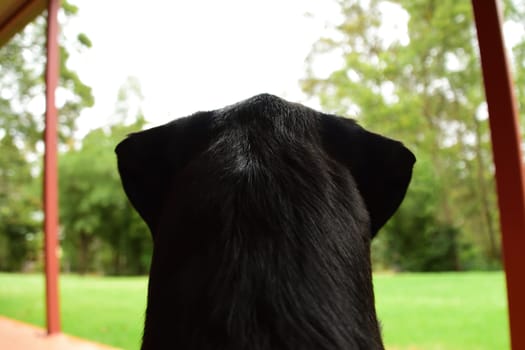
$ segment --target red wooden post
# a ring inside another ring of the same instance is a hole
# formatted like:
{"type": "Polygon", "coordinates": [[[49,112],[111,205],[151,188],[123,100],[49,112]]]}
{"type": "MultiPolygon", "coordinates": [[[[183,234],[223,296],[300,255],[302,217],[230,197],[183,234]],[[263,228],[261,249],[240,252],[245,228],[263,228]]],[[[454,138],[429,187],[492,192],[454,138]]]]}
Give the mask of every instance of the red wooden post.
{"type": "Polygon", "coordinates": [[[60,326],[58,282],[59,265],[58,258],[58,187],[57,164],[57,110],[55,104],[55,91],[58,83],[59,69],[58,26],[57,16],[60,5],[60,0],[48,0],[47,51],[46,78],[46,108],[44,140],[45,144],[44,163],[44,204],[45,260],[46,286],[46,310],[47,330],[48,334],[60,333],[60,326]]]}
{"type": "Polygon", "coordinates": [[[507,286],[507,291],[512,349],[525,349],[525,190],[524,171],[522,165],[522,158],[517,106],[513,90],[513,85],[507,61],[502,32],[501,14],[497,0],[472,0],[478,36],[486,96],[490,119],[490,125],[494,160],[496,169],[497,188],[503,249],[507,286]]]}

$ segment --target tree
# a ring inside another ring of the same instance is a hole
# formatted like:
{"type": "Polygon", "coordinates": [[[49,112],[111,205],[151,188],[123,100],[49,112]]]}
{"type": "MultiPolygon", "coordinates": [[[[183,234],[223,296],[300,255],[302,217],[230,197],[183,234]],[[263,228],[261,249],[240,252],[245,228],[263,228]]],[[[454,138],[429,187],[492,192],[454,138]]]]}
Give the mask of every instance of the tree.
{"type": "MultiPolygon", "coordinates": [[[[0,129],[13,136],[23,151],[34,151],[36,144],[40,141],[43,128],[44,97],[45,85],[44,81],[46,26],[45,15],[41,15],[7,44],[0,49],[0,89],[2,93],[0,97],[0,129]]],[[[80,33],[73,37],[66,31],[61,31],[60,40],[60,74],[57,94],[61,97],[62,102],[58,109],[60,133],[62,142],[69,142],[72,137],[76,127],[76,119],[83,108],[91,107],[94,102],[91,88],[83,83],[77,74],[68,67],[69,51],[74,50],[84,50],[92,45],[86,34],[80,33]]],[[[63,1],[61,9],[62,26],[67,25],[67,20],[78,13],[78,8],[67,1],[63,1]]]]}
{"type": "Polygon", "coordinates": [[[436,208],[439,204],[439,194],[435,190],[436,183],[439,181],[433,169],[432,163],[423,153],[418,160],[418,171],[414,173],[412,183],[408,190],[406,199],[393,218],[389,221],[384,229],[375,239],[373,260],[377,267],[383,268],[388,267],[401,271],[437,271],[458,270],[460,243],[458,229],[439,219],[436,215],[436,208]]]}
{"type": "MultiPolygon", "coordinates": [[[[425,244],[436,244],[437,240],[453,233],[457,236],[458,247],[477,246],[487,265],[498,265],[500,261],[498,223],[486,107],[485,109],[478,50],[470,3],[452,0],[434,1],[412,1],[406,0],[386,1],[376,0],[338,1],[343,19],[332,28],[333,35],[320,39],[310,54],[306,78],[303,82],[303,90],[311,96],[316,96],[324,107],[338,113],[352,116],[368,127],[405,142],[435,175],[431,181],[418,173],[426,170],[416,164],[412,186],[418,189],[409,191],[404,208],[412,208],[404,220],[416,220],[421,213],[430,211],[429,220],[395,231],[392,224],[383,231],[389,249],[397,249],[398,256],[407,256],[407,251],[414,249],[425,251],[425,244]],[[315,69],[316,62],[324,55],[337,55],[342,63],[327,77],[317,77],[315,69]],[[397,38],[389,34],[394,29],[385,27],[386,12],[408,17],[405,30],[397,38]],[[418,197],[424,198],[427,187],[435,192],[431,198],[421,202],[418,197]],[[430,231],[433,238],[425,243],[421,237],[430,231]],[[407,240],[410,245],[395,245],[396,240],[407,240]],[[417,181],[426,181],[421,187],[417,181]]],[[[469,265],[464,249],[460,249],[456,269],[469,265]]],[[[515,7],[511,12],[515,21],[525,18],[515,7]]],[[[523,75],[523,65],[516,67],[518,79],[523,75]]],[[[443,253],[443,259],[457,259],[447,251],[443,253]]],[[[524,37],[514,48],[517,53],[525,41],[524,37]]],[[[399,216],[393,219],[394,224],[404,213],[400,210],[399,216]]]]}
{"type": "MultiPolygon", "coordinates": [[[[0,142],[1,146],[0,163],[0,269],[20,269],[26,260],[36,260],[41,239],[41,182],[38,178],[41,152],[37,146],[41,141],[44,122],[44,97],[45,37],[46,24],[43,16],[41,16],[0,49],[0,142]]],[[[61,69],[58,93],[63,103],[59,106],[60,138],[63,144],[71,144],[74,131],[76,118],[82,109],[93,105],[93,97],[90,88],[84,84],[75,72],[68,68],[69,51],[90,47],[91,43],[85,34],[79,34],[75,37],[69,37],[70,32],[62,32],[60,39],[61,69]]],[[[62,2],[62,24],[77,13],[78,8],[66,1],[62,2]]]]}
{"type": "Polygon", "coordinates": [[[5,167],[0,167],[0,270],[16,271],[22,269],[24,264],[28,260],[36,260],[36,252],[32,249],[39,247],[32,245],[40,231],[40,224],[33,209],[38,207],[39,191],[35,189],[35,181],[31,175],[30,167],[23,154],[15,144],[12,135],[6,134],[0,140],[0,164],[9,164],[5,167]]]}
{"type": "Polygon", "coordinates": [[[129,134],[143,128],[145,121],[141,111],[142,95],[139,82],[134,78],[128,78],[119,91],[115,112],[112,119],[116,121],[113,125],[91,131],[83,140],[80,149],[71,149],[61,155],[60,162],[60,195],[61,219],[63,231],[63,244],[65,251],[64,261],[72,270],[82,273],[93,271],[116,274],[139,274],[147,272],[152,248],[147,228],[131,206],[121,187],[114,151],[115,146],[129,134]]]}
{"type": "Polygon", "coordinates": [[[117,143],[124,138],[126,134],[140,129],[144,123],[143,118],[129,126],[115,125],[108,132],[101,129],[92,130],[84,139],[79,150],[71,150],[61,155],[60,162],[60,212],[63,235],[62,242],[65,251],[64,264],[72,270],[82,273],[94,271],[118,274],[127,273],[145,273],[149,264],[150,245],[147,229],[129,203],[122,190],[116,164],[114,149],[117,143]]]}

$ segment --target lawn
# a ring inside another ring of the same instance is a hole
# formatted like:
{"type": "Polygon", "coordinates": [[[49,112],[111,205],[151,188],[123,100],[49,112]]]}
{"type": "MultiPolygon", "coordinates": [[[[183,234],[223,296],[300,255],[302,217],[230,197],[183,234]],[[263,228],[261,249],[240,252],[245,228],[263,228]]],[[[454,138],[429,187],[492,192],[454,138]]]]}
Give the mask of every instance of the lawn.
{"type": "MultiPolygon", "coordinates": [[[[375,276],[376,300],[387,350],[490,350],[509,349],[508,328],[503,274],[498,272],[484,273],[408,274],[375,276]]],[[[135,349],[139,347],[146,295],[147,281],[142,277],[82,277],[65,275],[60,279],[63,329],[66,333],[127,349],[135,349]]],[[[38,275],[0,274],[0,315],[43,326],[44,322],[43,277],[38,275]]]]}

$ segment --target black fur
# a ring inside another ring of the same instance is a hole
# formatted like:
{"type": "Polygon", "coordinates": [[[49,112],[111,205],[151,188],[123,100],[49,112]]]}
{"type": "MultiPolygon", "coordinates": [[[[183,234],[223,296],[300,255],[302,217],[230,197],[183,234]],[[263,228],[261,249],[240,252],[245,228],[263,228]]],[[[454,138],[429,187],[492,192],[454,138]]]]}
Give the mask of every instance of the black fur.
{"type": "Polygon", "coordinates": [[[124,188],[131,202],[151,229],[154,242],[142,349],[314,350],[359,349],[370,350],[383,348],[374,305],[370,260],[370,240],[401,204],[410,180],[415,156],[400,143],[366,131],[351,120],[321,113],[264,93],[224,109],[198,113],[162,126],[131,135],[117,146],[118,164],[124,188]]]}

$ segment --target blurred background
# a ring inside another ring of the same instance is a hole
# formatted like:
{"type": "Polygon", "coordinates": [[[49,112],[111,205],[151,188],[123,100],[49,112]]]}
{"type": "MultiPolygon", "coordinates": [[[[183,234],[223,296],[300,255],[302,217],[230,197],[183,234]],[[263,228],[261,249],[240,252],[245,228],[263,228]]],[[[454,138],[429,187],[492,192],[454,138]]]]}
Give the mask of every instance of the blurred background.
{"type": "MultiPolygon", "coordinates": [[[[360,0],[220,1],[112,1],[64,0],[60,14],[61,74],[57,95],[60,124],[60,189],[61,299],[65,332],[127,349],[139,348],[152,243],[146,227],[132,209],[121,188],[113,148],[127,134],[199,111],[219,108],[265,91],[312,107],[356,119],[367,128],[403,141],[418,157],[411,186],[400,210],[375,239],[372,252],[378,309],[388,349],[500,349],[509,348],[505,290],[490,135],[471,2],[451,0],[360,0]]],[[[43,326],[43,288],[42,173],[44,95],[45,21],[41,16],[0,49],[0,272],[0,314],[43,326]]],[[[504,0],[504,33],[515,81],[517,99],[523,111],[525,99],[525,0],[504,0]]]]}

